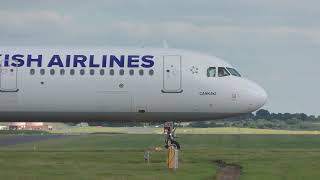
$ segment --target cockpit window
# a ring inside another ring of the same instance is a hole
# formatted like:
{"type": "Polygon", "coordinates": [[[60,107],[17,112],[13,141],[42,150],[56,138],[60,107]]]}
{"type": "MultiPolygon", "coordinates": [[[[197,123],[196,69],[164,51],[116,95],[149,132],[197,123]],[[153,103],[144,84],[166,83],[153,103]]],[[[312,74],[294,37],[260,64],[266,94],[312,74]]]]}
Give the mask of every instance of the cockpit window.
{"type": "Polygon", "coordinates": [[[219,67],[218,70],[218,76],[221,77],[229,76],[231,74],[226,70],[227,69],[223,67],[219,67]]]}
{"type": "Polygon", "coordinates": [[[233,68],[228,68],[227,66],[227,70],[234,76],[241,77],[241,74],[233,68]]]}
{"type": "Polygon", "coordinates": [[[207,76],[210,77],[215,77],[216,75],[216,67],[209,67],[207,70],[207,76]]]}

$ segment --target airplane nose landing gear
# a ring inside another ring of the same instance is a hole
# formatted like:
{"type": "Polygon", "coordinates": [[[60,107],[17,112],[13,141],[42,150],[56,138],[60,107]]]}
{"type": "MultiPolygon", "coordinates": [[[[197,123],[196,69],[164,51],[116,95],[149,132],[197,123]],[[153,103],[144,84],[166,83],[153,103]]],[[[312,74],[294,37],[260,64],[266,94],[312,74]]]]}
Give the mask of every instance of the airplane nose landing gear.
{"type": "Polygon", "coordinates": [[[168,150],[169,146],[173,146],[177,149],[180,150],[180,148],[181,148],[179,143],[175,140],[176,136],[175,137],[175,132],[177,128],[175,126],[174,128],[174,123],[172,122],[166,122],[164,125],[164,133],[166,134],[165,145],[166,150],[167,148],[168,150]]]}

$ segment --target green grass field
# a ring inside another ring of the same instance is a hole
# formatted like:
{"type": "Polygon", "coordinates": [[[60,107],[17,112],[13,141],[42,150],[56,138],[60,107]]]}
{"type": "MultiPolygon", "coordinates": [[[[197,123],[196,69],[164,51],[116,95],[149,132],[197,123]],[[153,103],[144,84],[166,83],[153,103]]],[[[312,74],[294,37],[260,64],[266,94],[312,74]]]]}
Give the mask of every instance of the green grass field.
{"type": "Polygon", "coordinates": [[[145,164],[143,160],[144,149],[162,146],[164,136],[155,134],[150,135],[128,134],[108,134],[104,135],[91,135],[69,136],[62,139],[56,139],[33,143],[10,146],[0,148],[0,179],[25,180],[55,180],[59,179],[74,180],[100,179],[123,180],[160,180],[164,179],[201,180],[214,179],[217,167],[212,161],[223,160],[229,163],[236,163],[242,166],[241,180],[312,180],[320,178],[320,136],[316,135],[221,135],[198,135],[194,134],[188,135],[180,135],[179,140],[182,146],[180,153],[180,167],[176,172],[167,170],[165,163],[166,151],[155,152],[151,153],[151,164],[145,164]]]}
{"type": "MultiPolygon", "coordinates": [[[[320,131],[300,131],[284,130],[262,129],[239,128],[178,128],[177,131],[178,134],[307,134],[320,135],[320,131]]],[[[74,134],[97,133],[110,133],[137,134],[141,134],[145,133],[150,134],[163,134],[163,128],[131,128],[121,127],[117,128],[105,127],[69,127],[67,128],[62,128],[56,129],[48,132],[52,133],[63,134],[74,134]],[[137,129],[137,132],[133,131],[137,129]]]]}

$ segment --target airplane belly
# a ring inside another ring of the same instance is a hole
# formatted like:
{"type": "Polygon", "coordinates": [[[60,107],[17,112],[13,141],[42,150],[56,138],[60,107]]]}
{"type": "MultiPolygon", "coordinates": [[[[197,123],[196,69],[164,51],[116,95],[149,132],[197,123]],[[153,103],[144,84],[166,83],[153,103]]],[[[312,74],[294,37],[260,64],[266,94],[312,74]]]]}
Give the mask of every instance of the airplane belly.
{"type": "Polygon", "coordinates": [[[238,114],[226,113],[199,113],[181,112],[177,113],[173,112],[154,112],[146,113],[144,116],[137,119],[137,113],[129,112],[114,112],[110,113],[106,112],[35,112],[18,112],[0,112],[0,122],[165,122],[169,120],[172,121],[183,122],[194,121],[213,120],[227,117],[231,117],[238,114]]]}

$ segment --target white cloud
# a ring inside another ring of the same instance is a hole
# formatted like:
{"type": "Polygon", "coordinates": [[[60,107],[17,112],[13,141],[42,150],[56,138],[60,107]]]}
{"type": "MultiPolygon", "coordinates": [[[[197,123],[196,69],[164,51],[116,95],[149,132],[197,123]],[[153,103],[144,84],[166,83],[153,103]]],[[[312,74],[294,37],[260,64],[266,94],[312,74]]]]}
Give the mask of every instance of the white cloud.
{"type": "Polygon", "coordinates": [[[26,27],[37,26],[41,26],[44,24],[54,26],[58,25],[59,26],[64,25],[68,23],[72,20],[71,16],[66,15],[62,15],[54,11],[50,10],[32,11],[28,12],[11,11],[1,10],[0,13],[0,25],[7,28],[14,27],[26,27]]]}
{"type": "Polygon", "coordinates": [[[109,31],[112,31],[125,33],[132,37],[138,38],[145,37],[153,37],[159,35],[166,35],[170,37],[176,36],[183,37],[189,37],[193,36],[211,38],[217,38],[223,36],[223,38],[239,36],[240,38],[244,35],[257,36],[268,38],[272,37],[277,38],[299,37],[306,38],[312,40],[320,40],[320,28],[312,27],[305,27],[283,26],[251,26],[229,25],[198,25],[193,23],[179,22],[166,22],[149,24],[136,22],[122,21],[112,22],[111,27],[108,27],[109,31]]]}

